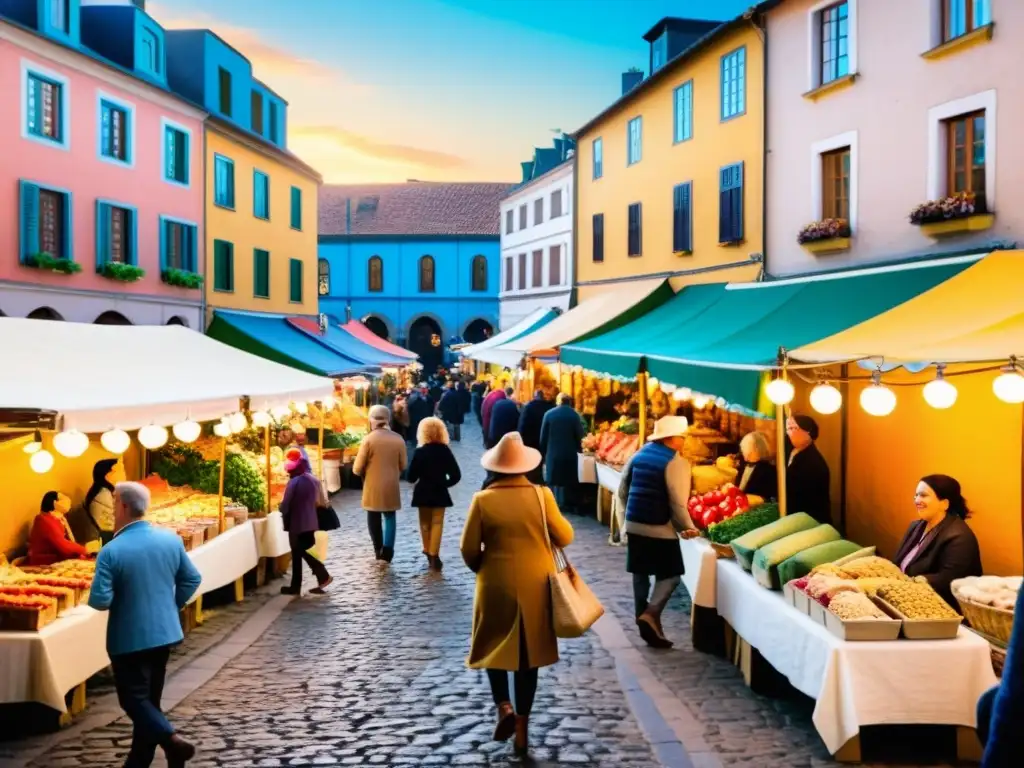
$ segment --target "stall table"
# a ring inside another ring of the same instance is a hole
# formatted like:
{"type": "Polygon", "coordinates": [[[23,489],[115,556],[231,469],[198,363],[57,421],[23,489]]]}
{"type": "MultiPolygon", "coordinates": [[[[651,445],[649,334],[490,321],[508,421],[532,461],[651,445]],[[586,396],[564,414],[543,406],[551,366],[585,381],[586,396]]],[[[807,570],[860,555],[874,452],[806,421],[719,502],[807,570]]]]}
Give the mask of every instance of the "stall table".
{"type": "Polygon", "coordinates": [[[846,642],[787,603],[781,593],[763,589],[735,561],[717,561],[717,611],[735,632],[798,690],[817,700],[812,719],[829,752],[839,760],[860,761],[859,730],[866,725],[929,724],[957,726],[958,757],[969,758],[977,746],[975,705],[981,694],[997,682],[992,668],[988,644],[962,627],[956,639],[930,641],[846,642]]]}
{"type": "Polygon", "coordinates": [[[282,513],[278,510],[263,518],[252,520],[257,544],[258,559],[257,574],[257,585],[261,586],[266,582],[268,564],[271,569],[271,576],[281,575],[287,569],[291,559],[291,552],[288,534],[284,529],[282,513]]]}
{"type": "Polygon", "coordinates": [[[724,654],[724,627],[716,608],[717,556],[706,539],[698,537],[689,539],[680,539],[680,547],[682,552],[684,567],[683,583],[691,599],[690,623],[692,644],[695,649],[703,652],[724,654]]]}
{"type": "Polygon", "coordinates": [[[621,471],[609,465],[595,461],[595,468],[596,480],[599,487],[597,497],[597,518],[599,522],[605,522],[603,498],[603,492],[608,492],[611,498],[610,503],[610,516],[609,523],[614,522],[611,528],[613,532],[609,538],[609,544],[619,545],[624,541],[622,532],[625,522],[624,515],[626,510],[620,509],[617,497],[617,493],[622,475],[621,471]],[[618,540],[615,536],[616,531],[618,535],[618,540]]]}

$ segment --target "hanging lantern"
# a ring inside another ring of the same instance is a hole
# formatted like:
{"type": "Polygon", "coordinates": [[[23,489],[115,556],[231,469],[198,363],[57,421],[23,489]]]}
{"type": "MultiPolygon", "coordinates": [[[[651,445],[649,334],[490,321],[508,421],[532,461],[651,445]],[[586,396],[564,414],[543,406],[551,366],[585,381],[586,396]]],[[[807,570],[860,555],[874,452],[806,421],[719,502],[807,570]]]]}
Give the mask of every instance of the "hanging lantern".
{"type": "Polygon", "coordinates": [[[138,435],[139,442],[146,448],[150,450],[155,450],[165,445],[168,439],[168,430],[161,426],[152,424],[146,426],[139,430],[138,435]]]}
{"type": "Polygon", "coordinates": [[[678,387],[673,393],[673,399],[678,402],[683,402],[691,399],[693,396],[692,390],[687,387],[678,387]]]}
{"type": "Polygon", "coordinates": [[[269,426],[271,419],[270,414],[265,411],[256,411],[251,414],[252,427],[261,429],[269,426]]]}
{"type": "Polygon", "coordinates": [[[270,410],[274,419],[281,422],[291,415],[291,409],[286,406],[278,406],[270,410]]]}
{"type": "Polygon", "coordinates": [[[47,450],[41,449],[30,455],[30,468],[37,473],[42,474],[49,472],[52,468],[54,464],[54,456],[47,450]]]}
{"type": "Polygon", "coordinates": [[[239,433],[245,430],[248,426],[248,420],[243,412],[236,412],[229,417],[228,421],[230,428],[233,433],[239,433]]]}
{"type": "Polygon", "coordinates": [[[71,429],[56,434],[53,439],[53,445],[55,450],[64,457],[71,458],[75,458],[79,457],[85,453],[89,446],[89,439],[87,435],[75,429],[71,429]]]}
{"type": "Polygon", "coordinates": [[[231,432],[230,427],[227,423],[222,421],[214,425],[213,431],[216,436],[222,438],[226,438],[230,436],[231,432]]]}
{"type": "Polygon", "coordinates": [[[201,433],[202,429],[200,424],[190,419],[188,419],[172,426],[172,431],[176,439],[183,443],[191,443],[198,439],[201,433]]]}
{"type": "Polygon", "coordinates": [[[325,411],[330,411],[334,409],[336,405],[336,402],[333,396],[327,396],[321,401],[325,411]]]}
{"type": "Polygon", "coordinates": [[[781,406],[785,405],[791,402],[795,395],[795,390],[792,384],[787,380],[781,377],[772,380],[765,386],[765,393],[768,398],[774,405],[781,406]]]}
{"type": "Polygon", "coordinates": [[[828,415],[836,413],[840,408],[842,404],[842,394],[836,387],[827,382],[816,385],[812,390],[809,397],[811,407],[817,412],[824,415],[828,415]]]}
{"type": "Polygon", "coordinates": [[[694,408],[698,410],[702,410],[711,402],[711,398],[702,394],[694,394],[692,400],[694,408]]]}
{"type": "Polygon", "coordinates": [[[872,384],[862,391],[860,397],[860,403],[865,412],[873,416],[886,416],[893,412],[896,406],[896,397],[892,390],[882,384],[880,372],[875,372],[872,377],[872,384]]]}
{"type": "Polygon", "coordinates": [[[308,405],[304,402],[295,402],[293,405],[294,411],[300,414],[304,415],[308,413],[308,405]]]}
{"type": "Polygon", "coordinates": [[[27,454],[33,454],[42,449],[42,438],[39,430],[35,430],[34,432],[32,441],[25,444],[23,451],[27,454]]]}
{"type": "Polygon", "coordinates": [[[939,365],[937,369],[936,378],[923,387],[923,395],[926,402],[932,407],[938,409],[947,409],[956,403],[958,392],[956,387],[944,378],[944,365],[939,365]]]}
{"type": "Polygon", "coordinates": [[[101,435],[101,443],[105,450],[112,454],[119,455],[123,454],[129,447],[131,443],[130,437],[125,431],[115,428],[106,432],[101,435]]]}
{"type": "Polygon", "coordinates": [[[1014,364],[1003,368],[1001,373],[993,382],[993,390],[996,397],[1006,403],[1015,404],[1024,402],[1024,377],[1014,364]]]}

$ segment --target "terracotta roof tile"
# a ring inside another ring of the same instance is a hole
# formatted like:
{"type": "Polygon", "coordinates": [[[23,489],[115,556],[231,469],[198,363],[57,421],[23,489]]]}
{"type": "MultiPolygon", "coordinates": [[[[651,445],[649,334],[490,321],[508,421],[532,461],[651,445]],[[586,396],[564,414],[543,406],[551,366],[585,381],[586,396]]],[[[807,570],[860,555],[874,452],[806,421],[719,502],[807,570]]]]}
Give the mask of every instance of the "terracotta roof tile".
{"type": "Polygon", "coordinates": [[[500,232],[500,202],[514,186],[509,183],[467,183],[410,182],[402,184],[349,185],[324,185],[319,190],[319,232],[320,236],[341,235],[417,235],[498,236],[500,232]]]}

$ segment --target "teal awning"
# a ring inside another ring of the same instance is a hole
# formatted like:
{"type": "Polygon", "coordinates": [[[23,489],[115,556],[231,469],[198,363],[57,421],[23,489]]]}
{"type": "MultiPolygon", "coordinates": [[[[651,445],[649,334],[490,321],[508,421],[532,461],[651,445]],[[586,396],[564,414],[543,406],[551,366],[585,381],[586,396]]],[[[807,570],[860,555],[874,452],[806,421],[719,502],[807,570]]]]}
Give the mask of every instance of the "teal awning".
{"type": "Polygon", "coordinates": [[[981,257],[969,257],[759,283],[698,285],[685,288],[666,303],[630,323],[605,334],[560,348],[562,362],[617,376],[634,376],[644,360],[649,373],[658,379],[745,406],[756,407],[761,373],[776,366],[779,348],[793,349],[835,334],[901,304],[963,271],[981,257]]]}

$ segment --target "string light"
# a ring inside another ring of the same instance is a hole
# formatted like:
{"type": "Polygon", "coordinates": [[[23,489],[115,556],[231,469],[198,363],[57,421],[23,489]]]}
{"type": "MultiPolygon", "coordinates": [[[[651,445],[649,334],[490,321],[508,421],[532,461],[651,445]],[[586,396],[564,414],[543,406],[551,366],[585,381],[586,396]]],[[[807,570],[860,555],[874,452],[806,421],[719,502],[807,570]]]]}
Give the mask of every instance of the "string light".
{"type": "Polygon", "coordinates": [[[56,434],[53,439],[53,446],[56,451],[63,456],[69,458],[75,458],[79,457],[85,453],[89,446],[89,439],[87,435],[75,429],[71,429],[56,434]]]}
{"type": "Polygon", "coordinates": [[[218,437],[225,438],[229,437],[231,433],[229,425],[223,421],[214,425],[213,430],[214,434],[218,437]]]}
{"type": "Polygon", "coordinates": [[[276,420],[280,422],[287,418],[291,413],[291,409],[286,406],[279,406],[271,409],[271,414],[276,420]]]}
{"type": "Polygon", "coordinates": [[[202,429],[200,424],[188,418],[184,421],[173,425],[172,431],[176,439],[183,443],[191,443],[198,439],[201,433],[202,429]]]}
{"type": "Polygon", "coordinates": [[[864,411],[873,416],[886,416],[893,412],[896,406],[896,397],[892,390],[884,386],[881,382],[881,373],[877,371],[872,376],[872,384],[862,391],[860,397],[860,404],[864,411]]]}
{"type": "Polygon", "coordinates": [[[101,444],[108,452],[117,455],[125,454],[131,443],[131,439],[127,432],[117,428],[115,428],[106,432],[101,435],[101,444]]]}
{"type": "Polygon", "coordinates": [[[937,409],[947,409],[953,406],[957,400],[958,394],[956,387],[945,379],[944,374],[945,365],[938,365],[935,379],[923,387],[923,396],[928,405],[937,409]]]}
{"type": "Polygon", "coordinates": [[[41,449],[31,454],[29,462],[32,470],[39,474],[43,474],[49,472],[52,468],[54,464],[54,456],[47,450],[41,449]]]}
{"type": "Polygon", "coordinates": [[[248,420],[243,412],[237,412],[228,416],[228,423],[232,433],[239,433],[245,430],[248,426],[248,420]]]}
{"type": "Polygon", "coordinates": [[[693,397],[692,402],[695,409],[702,410],[711,402],[711,398],[702,394],[695,394],[693,397]]]}
{"type": "Polygon", "coordinates": [[[304,402],[297,402],[292,405],[294,409],[298,414],[304,415],[308,413],[308,405],[304,402]]]}
{"type": "Polygon", "coordinates": [[[817,385],[813,388],[809,396],[811,407],[817,412],[824,415],[828,415],[836,413],[842,407],[842,395],[839,389],[826,381],[817,385]]]}
{"type": "Polygon", "coordinates": [[[765,388],[765,394],[772,403],[777,406],[781,406],[789,404],[793,399],[795,395],[795,390],[792,384],[784,378],[780,377],[774,379],[767,384],[765,388]]]}
{"type": "Polygon", "coordinates": [[[1024,377],[1017,368],[1015,361],[1011,360],[1011,364],[1001,369],[1001,373],[993,382],[993,391],[997,398],[1006,403],[1015,404],[1024,402],[1024,377]]]}
{"type": "Polygon", "coordinates": [[[146,426],[139,430],[138,435],[139,442],[146,448],[150,450],[155,450],[165,445],[168,439],[168,430],[161,426],[152,424],[146,426]]]}
{"type": "Polygon", "coordinates": [[[270,425],[271,419],[270,414],[265,411],[256,411],[251,414],[251,419],[253,427],[258,428],[264,428],[270,425]]]}
{"type": "Polygon", "coordinates": [[[693,396],[692,390],[687,387],[678,387],[673,393],[673,399],[678,402],[683,402],[691,399],[693,396]]]}

